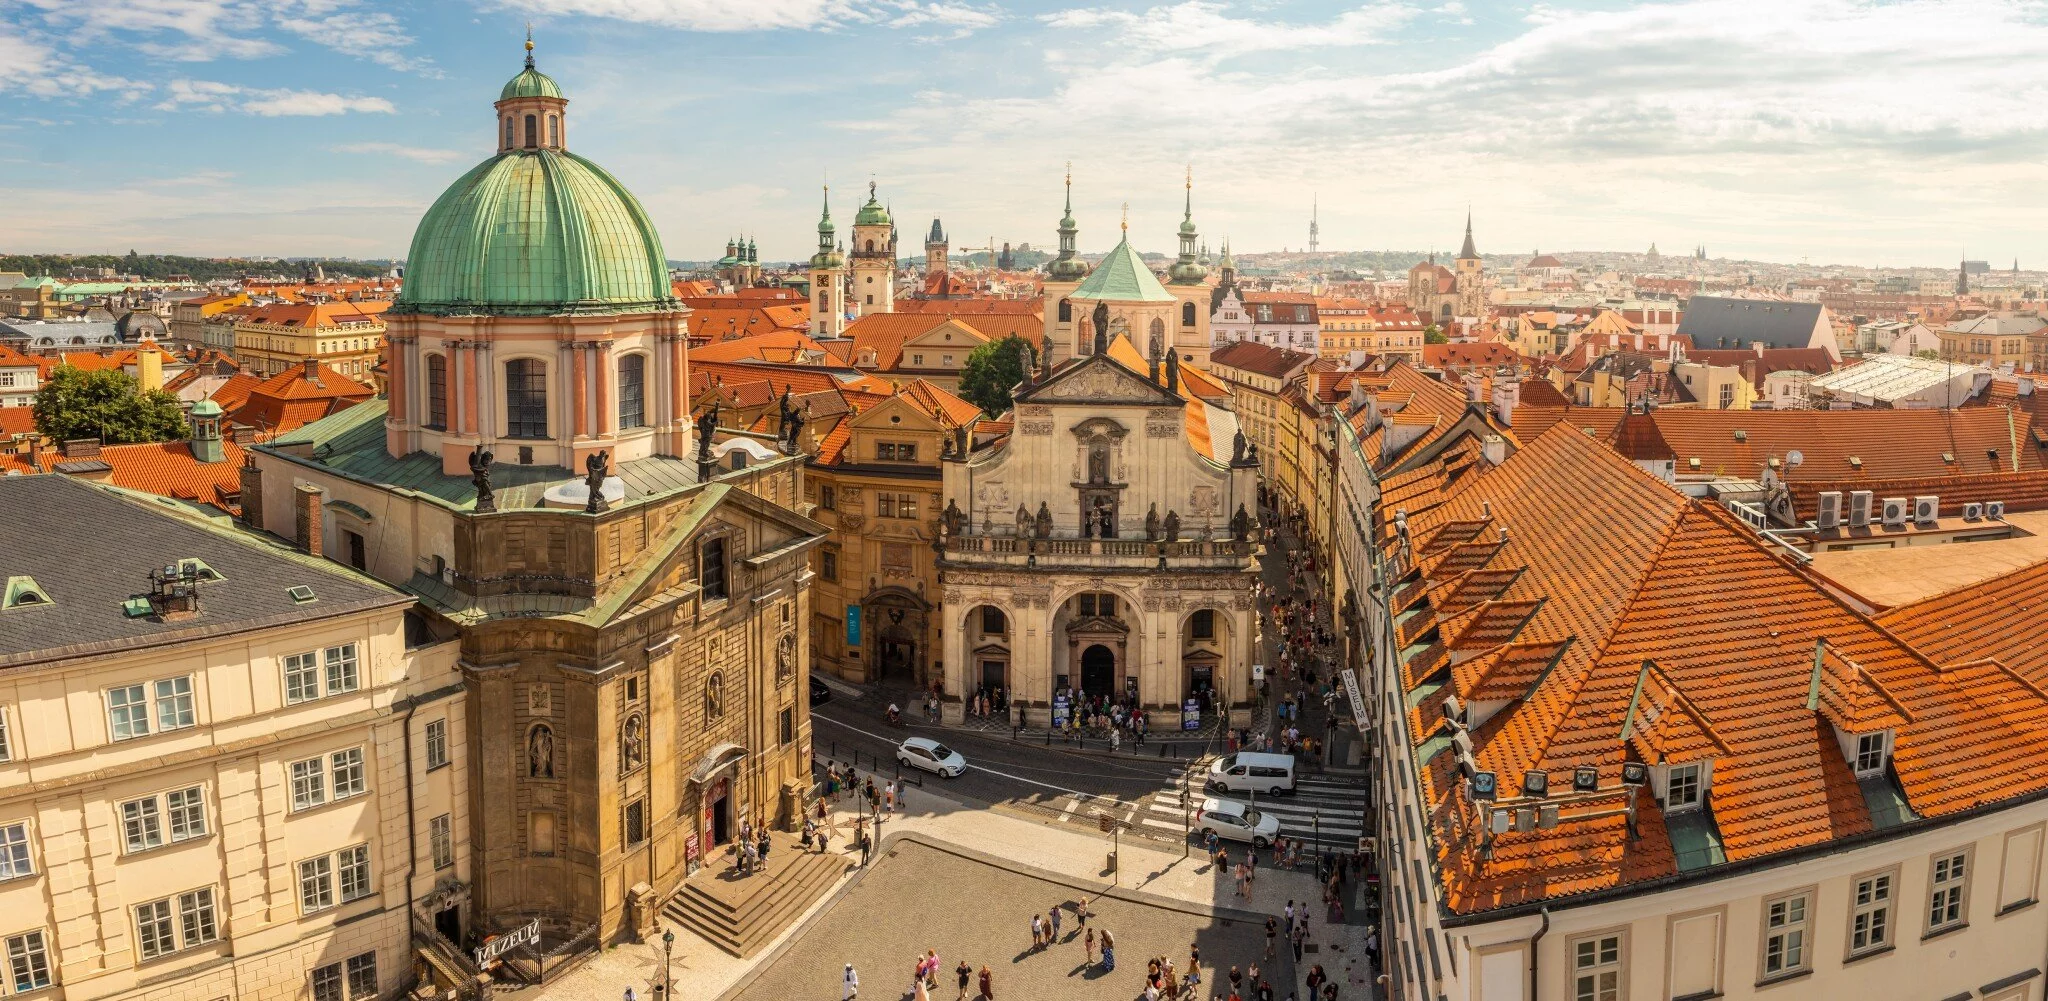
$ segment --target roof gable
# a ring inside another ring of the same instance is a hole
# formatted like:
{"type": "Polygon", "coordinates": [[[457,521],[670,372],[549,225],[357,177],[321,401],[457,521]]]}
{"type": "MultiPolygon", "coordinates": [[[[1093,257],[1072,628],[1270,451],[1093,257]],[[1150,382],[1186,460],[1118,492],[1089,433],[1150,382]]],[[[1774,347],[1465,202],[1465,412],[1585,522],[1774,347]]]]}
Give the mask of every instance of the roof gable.
{"type": "Polygon", "coordinates": [[[1187,402],[1184,398],[1130,371],[1106,354],[1089,356],[1062,367],[1044,382],[1031,386],[1015,396],[1016,403],[1080,404],[1181,407],[1187,402]]]}

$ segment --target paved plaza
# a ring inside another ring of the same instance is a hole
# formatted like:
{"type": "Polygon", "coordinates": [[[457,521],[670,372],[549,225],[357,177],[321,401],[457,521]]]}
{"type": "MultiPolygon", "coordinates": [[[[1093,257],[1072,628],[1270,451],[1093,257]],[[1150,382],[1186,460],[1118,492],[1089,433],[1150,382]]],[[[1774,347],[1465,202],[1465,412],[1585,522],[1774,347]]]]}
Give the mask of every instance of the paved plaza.
{"type": "Polygon", "coordinates": [[[958,993],[953,969],[963,959],[976,968],[990,967],[997,999],[1060,999],[1129,1001],[1143,992],[1147,958],[1165,955],[1185,972],[1191,942],[1200,947],[1206,982],[1200,997],[1227,997],[1229,966],[1259,964],[1281,1000],[1294,984],[1284,940],[1271,961],[1266,961],[1263,916],[1246,921],[1201,905],[1124,891],[1117,897],[1096,896],[1107,884],[1076,881],[1009,863],[995,864],[919,841],[896,840],[870,871],[726,1001],[839,1001],[844,964],[855,963],[867,1001],[890,1001],[911,996],[912,967],[927,948],[938,950],[943,975],[933,1001],[951,1001],[958,993]],[[1090,926],[1113,933],[1117,944],[1117,967],[1113,973],[1087,963],[1073,908],[1084,895],[1089,899],[1090,926]],[[1059,943],[1042,950],[1031,949],[1030,917],[1057,907],[1064,911],[1059,943]]]}

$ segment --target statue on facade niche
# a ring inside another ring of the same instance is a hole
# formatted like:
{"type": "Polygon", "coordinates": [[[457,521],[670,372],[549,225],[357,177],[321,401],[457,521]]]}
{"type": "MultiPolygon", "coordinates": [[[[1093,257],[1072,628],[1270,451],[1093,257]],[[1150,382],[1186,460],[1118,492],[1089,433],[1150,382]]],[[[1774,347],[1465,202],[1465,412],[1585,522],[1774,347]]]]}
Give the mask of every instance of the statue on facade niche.
{"type": "Polygon", "coordinates": [[[1245,460],[1247,448],[1247,439],[1241,427],[1235,431],[1233,438],[1233,444],[1232,465],[1242,464],[1245,460]]]}
{"type": "Polygon", "coordinates": [[[1176,543],[1180,542],[1181,522],[1177,510],[1170,509],[1165,521],[1165,531],[1166,541],[1170,543],[1176,543]]]}
{"type": "Polygon", "coordinates": [[[1234,541],[1245,541],[1248,537],[1251,524],[1251,519],[1243,503],[1241,503],[1231,519],[1230,527],[1234,541]]]}
{"type": "Polygon", "coordinates": [[[1053,520],[1047,502],[1041,500],[1041,504],[1036,514],[1035,519],[1034,531],[1037,538],[1042,539],[1048,539],[1052,536],[1053,520]]]}
{"type": "Polygon", "coordinates": [[[1145,531],[1147,541],[1158,541],[1160,528],[1160,521],[1155,502],[1149,505],[1145,520],[1145,531]]]}
{"type": "Polygon", "coordinates": [[[588,492],[585,509],[585,513],[596,514],[609,510],[609,502],[604,498],[602,490],[603,484],[608,475],[609,455],[607,450],[587,455],[585,462],[586,470],[585,484],[588,492]]]}
{"type": "Polygon", "coordinates": [[[1088,461],[1088,482],[1092,484],[1109,484],[1109,457],[1107,449],[1101,446],[1096,446],[1090,450],[1088,461]]]}
{"type": "Polygon", "coordinates": [[[551,778],[555,777],[554,760],[554,743],[551,729],[544,724],[533,726],[529,736],[528,756],[529,760],[529,776],[535,778],[551,778]]]}
{"type": "Polygon", "coordinates": [[[966,515],[958,508],[956,500],[949,500],[941,518],[941,523],[948,536],[957,536],[961,534],[966,524],[966,515]]]}
{"type": "Polygon", "coordinates": [[[494,454],[486,450],[480,442],[469,455],[468,462],[472,475],[472,482],[477,491],[475,510],[481,514],[496,511],[494,493],[490,479],[490,469],[494,461],[494,454]]]}

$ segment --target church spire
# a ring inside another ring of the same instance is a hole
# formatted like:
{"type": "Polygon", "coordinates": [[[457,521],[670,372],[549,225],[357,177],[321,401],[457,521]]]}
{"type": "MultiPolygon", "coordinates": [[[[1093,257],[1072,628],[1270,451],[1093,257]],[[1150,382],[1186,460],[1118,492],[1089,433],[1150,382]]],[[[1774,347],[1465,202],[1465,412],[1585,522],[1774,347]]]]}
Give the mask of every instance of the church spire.
{"type": "Polygon", "coordinates": [[[1058,256],[1049,264],[1048,275],[1054,281],[1080,281],[1087,273],[1086,265],[1076,257],[1077,224],[1073,216],[1071,204],[1071,161],[1067,161],[1065,179],[1065,209],[1057,228],[1059,247],[1058,256]]]}
{"type": "Polygon", "coordinates": [[[1189,165],[1185,179],[1185,199],[1184,218],[1179,228],[1179,257],[1169,270],[1169,279],[1173,284],[1182,285],[1198,284],[1206,278],[1207,270],[1197,259],[1196,243],[1198,235],[1196,227],[1192,220],[1191,198],[1192,180],[1192,169],[1189,165]]]}
{"type": "Polygon", "coordinates": [[[1479,255],[1474,242],[1472,231],[1472,215],[1468,206],[1468,215],[1463,244],[1459,255],[1459,259],[1478,259],[1479,255]]]}
{"type": "Polygon", "coordinates": [[[535,46],[533,41],[532,26],[530,22],[526,25],[526,36],[524,44],[525,54],[524,68],[528,70],[535,70],[535,65],[533,53],[535,46]]]}

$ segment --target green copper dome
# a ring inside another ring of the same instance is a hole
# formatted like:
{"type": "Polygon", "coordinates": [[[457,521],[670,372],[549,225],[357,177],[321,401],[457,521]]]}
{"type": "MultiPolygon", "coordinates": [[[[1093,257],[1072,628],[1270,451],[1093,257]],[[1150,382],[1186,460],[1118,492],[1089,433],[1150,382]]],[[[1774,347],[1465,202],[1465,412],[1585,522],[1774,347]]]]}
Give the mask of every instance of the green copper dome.
{"type": "Polygon", "coordinates": [[[576,154],[549,149],[508,150],[487,160],[456,181],[428,210],[415,232],[394,313],[540,315],[574,312],[646,312],[679,309],[671,293],[663,247],[653,223],[637,200],[605,170],[576,154]]]}
{"type": "Polygon", "coordinates": [[[537,97],[562,98],[563,94],[555,81],[550,77],[529,66],[506,83],[501,91],[500,100],[537,97]]]}
{"type": "Polygon", "coordinates": [[[1174,302],[1174,297],[1165,289],[1139,255],[1128,243],[1127,238],[1117,245],[1069,297],[1077,299],[1128,302],[1174,302]]]}
{"type": "Polygon", "coordinates": [[[855,226],[894,226],[890,212],[877,199],[875,192],[875,183],[870,181],[870,198],[858,211],[854,222],[855,226]]]}

